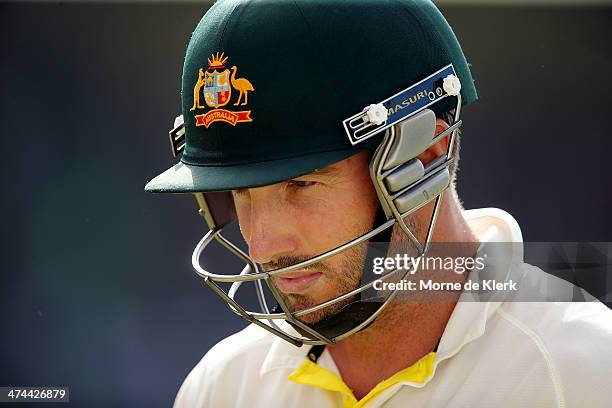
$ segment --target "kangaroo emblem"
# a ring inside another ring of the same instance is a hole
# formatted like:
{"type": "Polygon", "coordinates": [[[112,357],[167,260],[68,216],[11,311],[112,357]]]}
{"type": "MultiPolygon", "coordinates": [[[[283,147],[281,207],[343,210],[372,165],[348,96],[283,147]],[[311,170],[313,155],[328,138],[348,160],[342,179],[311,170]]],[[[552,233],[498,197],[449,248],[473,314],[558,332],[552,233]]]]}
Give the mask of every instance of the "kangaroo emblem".
{"type": "Polygon", "coordinates": [[[238,67],[234,65],[228,70],[227,63],[229,57],[222,52],[217,52],[208,59],[207,69],[200,68],[198,78],[193,90],[193,105],[190,111],[205,109],[202,114],[194,114],[195,126],[203,126],[207,128],[217,122],[224,122],[232,126],[253,121],[250,108],[238,108],[234,110],[227,106],[234,100],[233,106],[244,106],[248,104],[249,93],[255,91],[253,84],[246,78],[237,76],[238,67]],[[232,90],[240,92],[237,99],[232,99],[232,90]]]}
{"type": "Polygon", "coordinates": [[[193,99],[194,101],[193,106],[190,110],[190,111],[194,111],[196,109],[200,109],[204,108],[200,103],[200,94],[201,89],[205,84],[207,80],[205,78],[204,72],[201,67],[199,70],[199,75],[198,80],[194,88],[193,95],[193,99]]]}

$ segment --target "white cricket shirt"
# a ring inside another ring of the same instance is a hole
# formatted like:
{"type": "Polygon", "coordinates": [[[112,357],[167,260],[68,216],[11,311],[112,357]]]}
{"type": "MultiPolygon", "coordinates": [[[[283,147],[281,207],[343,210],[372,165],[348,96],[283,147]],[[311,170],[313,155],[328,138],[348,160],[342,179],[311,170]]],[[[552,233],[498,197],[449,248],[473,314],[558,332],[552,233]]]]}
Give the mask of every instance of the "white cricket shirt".
{"type": "MultiPolygon", "coordinates": [[[[227,407],[302,408],[413,407],[612,407],[612,311],[600,302],[573,303],[569,302],[465,302],[460,299],[451,316],[435,353],[430,353],[413,365],[381,383],[360,401],[356,400],[342,380],[331,356],[324,350],[315,364],[306,358],[309,346],[298,348],[256,326],[252,325],[218,343],[207,353],[186,378],[175,400],[174,408],[227,407]]],[[[464,215],[481,242],[523,242],[520,228],[510,215],[498,209],[465,210],[464,215]]],[[[538,268],[519,262],[521,272],[527,279],[534,280],[545,274],[538,268]]],[[[561,286],[570,285],[559,279],[561,286]]]]}

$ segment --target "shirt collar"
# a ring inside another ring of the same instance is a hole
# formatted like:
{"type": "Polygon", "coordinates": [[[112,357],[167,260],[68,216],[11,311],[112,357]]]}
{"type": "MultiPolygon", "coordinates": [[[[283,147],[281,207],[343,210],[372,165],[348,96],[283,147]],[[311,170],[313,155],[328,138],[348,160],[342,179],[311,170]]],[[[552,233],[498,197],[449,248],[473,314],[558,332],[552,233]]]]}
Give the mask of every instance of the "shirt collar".
{"type": "MultiPolygon", "coordinates": [[[[286,369],[293,370],[301,364],[306,356],[308,346],[302,347],[297,347],[278,337],[274,336],[272,343],[260,370],[260,375],[262,376],[275,369],[286,369]]],[[[283,321],[277,324],[285,331],[297,336],[300,335],[287,323],[283,321]]]]}
{"type": "MultiPolygon", "coordinates": [[[[509,276],[514,265],[522,263],[523,258],[522,234],[518,224],[512,216],[503,210],[492,208],[464,210],[462,214],[481,243],[477,254],[508,250],[512,252],[495,258],[503,260],[502,264],[487,264],[487,268],[494,268],[501,269],[492,273],[493,276],[509,276]],[[492,243],[517,243],[513,244],[489,245],[492,243]]],[[[485,333],[487,322],[502,303],[498,301],[477,301],[471,293],[463,291],[453,311],[442,336],[436,357],[436,367],[439,362],[449,358],[458,353],[462,347],[480,337],[485,333]]],[[[476,281],[480,280],[479,271],[473,269],[467,279],[476,281]]]]}

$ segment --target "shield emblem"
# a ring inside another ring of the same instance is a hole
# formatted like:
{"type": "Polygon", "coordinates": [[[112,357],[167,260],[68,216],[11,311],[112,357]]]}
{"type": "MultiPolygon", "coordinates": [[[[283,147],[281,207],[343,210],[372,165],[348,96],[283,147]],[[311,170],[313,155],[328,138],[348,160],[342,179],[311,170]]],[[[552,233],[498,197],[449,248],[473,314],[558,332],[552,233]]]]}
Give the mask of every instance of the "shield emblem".
{"type": "Polygon", "coordinates": [[[204,91],[205,101],[208,106],[215,108],[226,105],[230,100],[231,96],[230,73],[227,69],[219,73],[216,69],[210,74],[207,70],[205,73],[205,80],[204,91]]]}

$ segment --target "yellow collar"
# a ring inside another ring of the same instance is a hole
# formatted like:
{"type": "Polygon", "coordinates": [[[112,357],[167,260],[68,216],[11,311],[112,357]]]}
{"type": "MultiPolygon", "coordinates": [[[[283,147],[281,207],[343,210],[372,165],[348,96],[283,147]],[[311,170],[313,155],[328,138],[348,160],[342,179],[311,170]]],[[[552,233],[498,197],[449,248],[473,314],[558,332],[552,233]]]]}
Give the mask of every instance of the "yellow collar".
{"type": "Polygon", "coordinates": [[[288,379],[299,384],[319,387],[323,389],[336,392],[340,392],[344,398],[344,408],[360,408],[377,395],[395,385],[399,383],[415,382],[420,383],[424,382],[433,374],[435,356],[435,352],[430,352],[411,366],[398,372],[391,377],[381,382],[359,401],[356,399],[351,390],[338,375],[329,370],[318,365],[307,358],[303,362],[297,369],[288,376],[288,379]]]}

